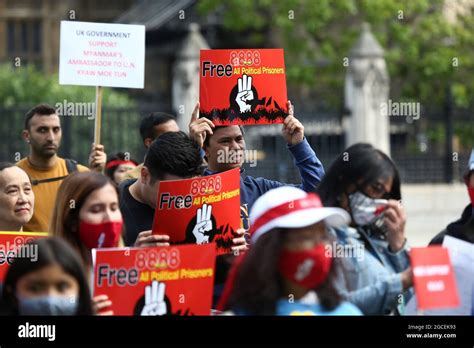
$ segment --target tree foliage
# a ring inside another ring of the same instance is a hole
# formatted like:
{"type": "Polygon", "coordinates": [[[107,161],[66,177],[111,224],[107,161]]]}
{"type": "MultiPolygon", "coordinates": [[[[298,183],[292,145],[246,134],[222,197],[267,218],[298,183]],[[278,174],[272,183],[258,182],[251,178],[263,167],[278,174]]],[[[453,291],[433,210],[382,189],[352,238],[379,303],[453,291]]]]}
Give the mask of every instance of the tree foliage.
{"type": "Polygon", "coordinates": [[[425,105],[443,104],[446,85],[451,85],[456,105],[464,107],[468,105],[474,90],[474,17],[472,13],[461,16],[453,23],[448,22],[444,15],[445,0],[270,0],[229,0],[224,2],[217,0],[200,0],[199,7],[202,14],[217,11],[222,14],[225,28],[234,33],[256,33],[248,36],[249,44],[255,47],[284,47],[288,84],[295,93],[311,91],[333,106],[340,106],[346,68],[342,63],[360,34],[362,22],[368,22],[374,34],[384,49],[391,82],[391,99],[418,101],[425,105]]]}
{"type": "MultiPolygon", "coordinates": [[[[15,107],[23,107],[30,108],[34,105],[41,103],[47,103],[53,106],[66,100],[68,102],[95,102],[95,87],[75,86],[58,85],[58,74],[46,75],[31,65],[23,66],[15,68],[8,64],[4,64],[0,66],[0,107],[8,108],[15,107]]],[[[125,94],[108,88],[104,88],[103,97],[103,107],[131,107],[135,103],[125,94]]]]}

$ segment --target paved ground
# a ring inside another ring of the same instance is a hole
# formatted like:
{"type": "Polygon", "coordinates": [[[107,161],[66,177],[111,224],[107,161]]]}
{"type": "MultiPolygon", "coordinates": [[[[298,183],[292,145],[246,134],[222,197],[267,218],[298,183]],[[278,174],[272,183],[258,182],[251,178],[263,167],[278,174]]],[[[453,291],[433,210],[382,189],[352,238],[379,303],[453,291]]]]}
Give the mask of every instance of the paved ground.
{"type": "Polygon", "coordinates": [[[469,202],[469,199],[465,185],[460,184],[446,185],[402,185],[402,195],[403,201],[407,214],[407,221],[406,232],[410,245],[415,246],[425,246],[431,239],[435,235],[445,227],[449,223],[456,220],[460,217],[463,210],[469,202]]]}

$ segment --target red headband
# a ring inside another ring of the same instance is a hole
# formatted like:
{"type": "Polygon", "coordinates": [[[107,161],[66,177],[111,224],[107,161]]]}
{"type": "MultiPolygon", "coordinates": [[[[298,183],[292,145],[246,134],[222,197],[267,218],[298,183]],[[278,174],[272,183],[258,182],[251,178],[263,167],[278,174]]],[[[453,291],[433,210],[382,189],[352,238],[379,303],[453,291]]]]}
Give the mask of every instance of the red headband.
{"type": "Polygon", "coordinates": [[[251,227],[252,235],[260,228],[272,220],[297,211],[304,210],[311,208],[322,208],[323,206],[320,199],[317,195],[313,193],[309,193],[306,197],[290,201],[277,206],[267,211],[255,220],[251,227]]]}
{"type": "Polygon", "coordinates": [[[114,160],[106,164],[106,169],[109,169],[113,167],[125,164],[134,165],[132,166],[137,166],[137,163],[134,162],[129,160],[114,160]]]}

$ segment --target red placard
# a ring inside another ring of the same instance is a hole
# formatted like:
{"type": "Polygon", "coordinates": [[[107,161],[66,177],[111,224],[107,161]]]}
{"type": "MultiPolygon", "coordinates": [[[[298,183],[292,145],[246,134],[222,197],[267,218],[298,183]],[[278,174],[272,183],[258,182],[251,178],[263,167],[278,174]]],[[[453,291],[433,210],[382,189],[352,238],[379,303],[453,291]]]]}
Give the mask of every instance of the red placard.
{"type": "Polygon", "coordinates": [[[25,232],[3,231],[0,234],[0,283],[3,281],[9,266],[13,261],[15,257],[19,257],[23,258],[27,257],[33,260],[37,257],[37,249],[33,248],[24,248],[17,256],[17,250],[23,245],[32,240],[39,238],[47,237],[49,233],[43,232],[25,232]]]}
{"type": "Polygon", "coordinates": [[[236,231],[240,226],[240,172],[239,167],[231,170],[208,176],[172,181],[160,181],[153,225],[153,234],[162,234],[169,235],[171,243],[178,244],[201,244],[215,242],[218,254],[229,253],[232,245],[232,240],[237,237],[236,231]]]}
{"type": "Polygon", "coordinates": [[[106,308],[113,311],[115,315],[209,315],[211,310],[216,254],[214,243],[204,245],[188,245],[164,247],[138,248],[115,248],[93,249],[94,273],[94,296],[107,295],[112,302],[112,307],[106,308]]]}
{"type": "Polygon", "coordinates": [[[447,249],[440,246],[431,246],[424,248],[412,248],[410,252],[411,264],[413,271],[415,292],[417,297],[418,308],[422,310],[426,309],[445,308],[451,308],[459,306],[459,298],[457,290],[456,282],[448,251],[447,249]]]}
{"type": "Polygon", "coordinates": [[[286,79],[283,49],[234,49],[232,50],[201,50],[200,57],[200,116],[209,118],[216,125],[241,125],[282,123],[284,119],[288,114],[286,79]]]}

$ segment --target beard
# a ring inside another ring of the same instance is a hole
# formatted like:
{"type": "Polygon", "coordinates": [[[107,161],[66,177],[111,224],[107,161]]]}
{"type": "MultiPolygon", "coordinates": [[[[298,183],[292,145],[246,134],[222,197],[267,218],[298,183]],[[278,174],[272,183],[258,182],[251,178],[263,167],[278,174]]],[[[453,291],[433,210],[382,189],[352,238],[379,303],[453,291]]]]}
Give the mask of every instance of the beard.
{"type": "Polygon", "coordinates": [[[57,154],[58,146],[56,146],[53,148],[49,148],[46,146],[51,146],[54,144],[41,145],[33,143],[31,143],[33,151],[39,156],[43,158],[49,158],[53,157],[57,154]]]}

